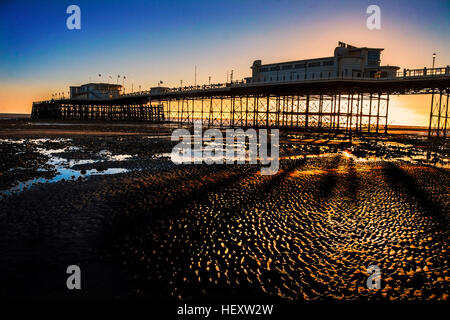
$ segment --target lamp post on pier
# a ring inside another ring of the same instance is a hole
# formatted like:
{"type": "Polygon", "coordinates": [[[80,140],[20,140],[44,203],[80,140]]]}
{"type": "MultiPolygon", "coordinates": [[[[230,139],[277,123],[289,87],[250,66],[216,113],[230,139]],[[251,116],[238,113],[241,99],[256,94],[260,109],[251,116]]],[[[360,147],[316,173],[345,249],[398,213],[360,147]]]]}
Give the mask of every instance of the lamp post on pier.
{"type": "Polygon", "coordinates": [[[433,76],[435,74],[435,70],[434,69],[435,65],[436,53],[433,53],[432,58],[433,56],[432,70],[433,76]]]}

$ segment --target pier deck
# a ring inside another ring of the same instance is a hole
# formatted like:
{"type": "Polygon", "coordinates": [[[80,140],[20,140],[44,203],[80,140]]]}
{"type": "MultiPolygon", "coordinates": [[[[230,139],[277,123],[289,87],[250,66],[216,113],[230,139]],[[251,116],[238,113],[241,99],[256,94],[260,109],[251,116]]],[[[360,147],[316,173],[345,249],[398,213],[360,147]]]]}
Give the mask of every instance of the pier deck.
{"type": "Polygon", "coordinates": [[[429,132],[429,136],[447,137],[448,119],[448,99],[450,91],[450,67],[442,68],[409,70],[393,78],[356,78],[338,77],[313,80],[246,83],[241,82],[174,88],[136,92],[125,94],[113,99],[101,100],[62,99],[33,102],[32,119],[84,120],[120,120],[161,122],[172,121],[182,124],[189,124],[196,120],[201,120],[205,125],[223,127],[262,127],[295,128],[321,130],[341,130],[363,132],[388,132],[389,95],[432,94],[431,100],[429,132]]]}

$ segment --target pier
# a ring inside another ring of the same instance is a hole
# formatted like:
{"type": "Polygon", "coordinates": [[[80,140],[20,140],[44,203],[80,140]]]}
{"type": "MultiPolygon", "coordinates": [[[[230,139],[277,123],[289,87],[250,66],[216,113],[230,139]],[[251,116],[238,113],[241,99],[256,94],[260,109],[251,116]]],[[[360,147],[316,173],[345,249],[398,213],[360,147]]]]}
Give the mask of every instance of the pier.
{"type": "Polygon", "coordinates": [[[388,129],[389,99],[390,95],[431,94],[429,136],[447,137],[448,119],[448,100],[450,89],[450,72],[448,67],[442,68],[409,70],[390,78],[359,78],[343,76],[311,80],[298,80],[246,83],[242,81],[232,83],[172,88],[157,87],[150,90],[125,94],[109,99],[54,99],[49,101],[33,102],[32,119],[149,121],[154,122],[175,122],[181,125],[192,124],[194,120],[201,120],[204,125],[215,127],[261,127],[296,128],[305,130],[344,131],[386,133],[388,129]]]}

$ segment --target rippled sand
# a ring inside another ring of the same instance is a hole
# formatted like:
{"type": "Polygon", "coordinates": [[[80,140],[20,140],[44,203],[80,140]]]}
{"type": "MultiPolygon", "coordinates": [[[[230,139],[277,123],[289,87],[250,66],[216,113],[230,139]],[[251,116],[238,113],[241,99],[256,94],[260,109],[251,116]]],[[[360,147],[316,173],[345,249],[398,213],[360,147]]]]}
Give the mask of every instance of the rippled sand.
{"type": "Polygon", "coordinates": [[[120,215],[124,229],[126,220],[130,224],[125,244],[121,247],[124,263],[134,271],[140,294],[156,285],[167,293],[179,298],[222,296],[237,294],[278,296],[287,299],[447,299],[450,279],[448,271],[448,171],[426,167],[399,165],[387,162],[359,163],[340,155],[321,159],[285,161],[278,175],[267,177],[260,176],[253,168],[237,168],[222,170],[203,176],[200,172],[185,180],[173,173],[157,180],[152,177],[139,183],[132,196],[136,201],[120,215]],[[382,269],[382,290],[370,290],[366,289],[367,267],[374,264],[382,269]],[[172,197],[185,194],[184,198],[172,197]],[[136,225],[136,217],[142,220],[136,225]]]}
{"type": "MultiPolygon", "coordinates": [[[[105,147],[114,154],[134,154],[133,160],[120,162],[131,171],[110,176],[93,176],[86,179],[38,185],[0,201],[0,297],[74,297],[65,287],[66,266],[79,263],[85,276],[80,297],[187,299],[191,298],[222,299],[226,297],[259,299],[269,297],[281,300],[367,300],[448,300],[450,278],[448,256],[449,230],[449,188],[448,149],[439,147],[438,152],[424,156],[421,147],[414,148],[396,142],[387,152],[384,144],[357,142],[353,144],[314,137],[293,137],[282,142],[281,170],[274,176],[260,176],[260,165],[175,165],[168,159],[154,155],[171,152],[167,139],[157,143],[145,136],[126,135],[110,137],[78,137],[61,145],[77,144],[85,149],[65,155],[72,157],[90,156],[105,147]],[[367,267],[377,264],[381,270],[381,290],[367,290],[367,267]],[[414,161],[403,161],[408,157],[416,157],[414,161]]],[[[18,165],[33,169],[30,174],[40,174],[39,166],[46,161],[26,143],[15,148],[13,143],[3,143],[2,148],[15,156],[2,155],[4,171],[18,165]]],[[[77,169],[89,170],[94,164],[84,164],[77,169]]],[[[11,179],[23,176],[10,174],[11,179]]]]}

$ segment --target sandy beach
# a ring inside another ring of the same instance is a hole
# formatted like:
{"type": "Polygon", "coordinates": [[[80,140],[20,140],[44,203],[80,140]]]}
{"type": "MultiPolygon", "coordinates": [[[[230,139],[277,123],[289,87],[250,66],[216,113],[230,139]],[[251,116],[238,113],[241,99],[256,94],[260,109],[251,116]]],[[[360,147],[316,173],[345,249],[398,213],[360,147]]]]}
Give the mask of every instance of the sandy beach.
{"type": "Polygon", "coordinates": [[[138,298],[172,300],[241,298],[252,299],[273,299],[277,301],[336,300],[448,300],[450,279],[448,255],[449,231],[449,144],[430,141],[419,135],[369,136],[354,137],[351,145],[343,135],[282,132],[280,139],[280,169],[276,175],[260,176],[260,165],[174,165],[167,156],[175,143],[170,141],[170,134],[174,127],[140,124],[38,123],[24,120],[0,120],[0,272],[0,296],[12,298],[55,299],[86,298],[138,298]],[[84,275],[83,290],[76,292],[65,290],[66,267],[73,264],[80,265],[84,275]],[[366,286],[369,265],[379,265],[382,276],[382,290],[369,290],[366,286]]]}

